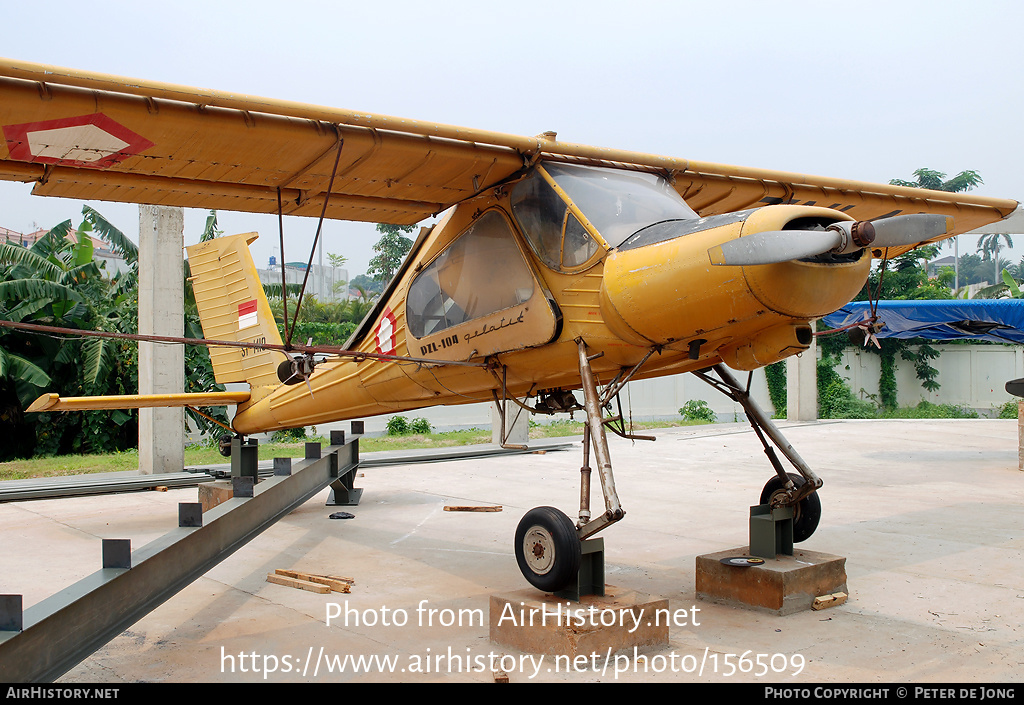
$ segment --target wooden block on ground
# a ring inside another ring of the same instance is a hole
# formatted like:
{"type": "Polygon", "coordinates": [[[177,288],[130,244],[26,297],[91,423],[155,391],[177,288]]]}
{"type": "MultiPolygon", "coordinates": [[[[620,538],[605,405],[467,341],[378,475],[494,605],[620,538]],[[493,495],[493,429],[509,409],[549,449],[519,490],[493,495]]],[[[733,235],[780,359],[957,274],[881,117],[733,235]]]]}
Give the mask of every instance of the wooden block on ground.
{"type": "Polygon", "coordinates": [[[275,574],[309,582],[327,586],[334,592],[347,593],[351,592],[351,585],[354,581],[348,579],[325,576],[283,569],[276,569],[275,574]]]}
{"type": "Polygon", "coordinates": [[[444,511],[457,512],[498,512],[502,511],[502,506],[459,506],[447,505],[443,507],[444,511]]]}
{"type": "Polygon", "coordinates": [[[198,500],[202,507],[204,514],[225,501],[233,498],[233,489],[230,481],[217,481],[211,482],[201,483],[198,488],[198,500]]]}
{"type": "Polygon", "coordinates": [[[267,582],[279,585],[296,588],[320,594],[328,594],[332,591],[329,586],[286,576],[274,574],[267,574],[267,582]]]}
{"type": "Polygon", "coordinates": [[[816,597],[842,592],[848,594],[845,558],[835,555],[796,549],[793,556],[780,555],[754,567],[741,567],[721,564],[721,559],[750,555],[747,546],[696,557],[696,592],[699,599],[770,611],[780,615],[786,615],[811,609],[816,597]]]}
{"type": "Polygon", "coordinates": [[[838,592],[833,594],[816,597],[812,605],[812,610],[819,610],[843,604],[847,601],[848,595],[843,592],[838,592]]]}

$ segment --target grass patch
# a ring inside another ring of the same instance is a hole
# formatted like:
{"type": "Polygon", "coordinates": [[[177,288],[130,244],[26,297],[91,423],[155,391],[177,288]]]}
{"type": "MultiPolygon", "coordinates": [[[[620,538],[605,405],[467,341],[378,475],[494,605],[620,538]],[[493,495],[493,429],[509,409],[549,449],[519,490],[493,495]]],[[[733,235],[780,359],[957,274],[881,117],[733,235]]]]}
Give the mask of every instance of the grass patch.
{"type": "MultiPolygon", "coordinates": [[[[136,450],[116,453],[91,455],[72,455],[26,459],[0,463],[0,481],[138,470],[138,455],[136,450]]],[[[491,443],[490,429],[470,429],[424,434],[408,434],[396,436],[364,437],[360,439],[360,452],[396,451],[418,449],[441,448],[491,443]]],[[[583,421],[560,420],[549,424],[530,426],[530,438],[537,439],[583,435],[583,421]]],[[[220,465],[228,462],[212,444],[188,447],[185,452],[185,466],[220,465]]],[[[305,441],[260,443],[259,458],[265,460],[281,457],[303,457],[305,441]]],[[[677,421],[644,422],[633,424],[636,430],[696,425],[681,419],[677,421]]],[[[329,444],[325,436],[305,439],[329,444]]]]}
{"type": "MultiPolygon", "coordinates": [[[[116,453],[93,455],[73,455],[27,459],[0,463],[0,481],[138,470],[138,451],[126,451],[116,453]]],[[[491,443],[490,429],[473,429],[423,434],[409,433],[397,436],[364,437],[360,439],[360,451],[365,452],[394,451],[450,447],[491,443]]],[[[882,413],[873,405],[872,413],[853,418],[978,418],[977,412],[947,404],[932,404],[923,400],[919,405],[882,413]]],[[[566,419],[544,424],[531,423],[529,433],[530,439],[540,439],[582,435],[584,422],[566,419]]],[[[185,466],[220,465],[228,462],[212,444],[188,447],[185,452],[185,466]]],[[[259,458],[265,460],[281,457],[303,457],[305,441],[260,443],[259,458]]],[[[632,427],[635,432],[647,430],[702,425],[704,421],[680,419],[674,420],[635,422],[632,427]]],[[[1005,405],[1009,411],[1004,418],[1016,418],[1016,402],[1005,405]]],[[[328,444],[329,440],[323,436],[305,439],[328,444]]]]}

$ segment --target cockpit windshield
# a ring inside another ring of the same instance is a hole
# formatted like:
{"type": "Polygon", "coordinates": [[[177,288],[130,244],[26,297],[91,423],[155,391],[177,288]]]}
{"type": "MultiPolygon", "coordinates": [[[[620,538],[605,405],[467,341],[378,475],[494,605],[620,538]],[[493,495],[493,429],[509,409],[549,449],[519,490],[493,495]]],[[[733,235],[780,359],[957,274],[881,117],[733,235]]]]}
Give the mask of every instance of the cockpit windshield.
{"type": "Polygon", "coordinates": [[[616,247],[636,232],[653,224],[666,221],[695,219],[699,217],[664,178],[649,173],[545,162],[544,167],[611,247],[616,247]]]}

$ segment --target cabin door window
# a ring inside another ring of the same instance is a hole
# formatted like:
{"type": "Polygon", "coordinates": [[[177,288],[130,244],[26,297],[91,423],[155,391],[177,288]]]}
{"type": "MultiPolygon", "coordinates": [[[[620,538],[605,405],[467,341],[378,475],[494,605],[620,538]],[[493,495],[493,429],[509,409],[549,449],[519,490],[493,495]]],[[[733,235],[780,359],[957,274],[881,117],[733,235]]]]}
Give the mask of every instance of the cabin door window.
{"type": "Polygon", "coordinates": [[[415,278],[409,290],[407,309],[409,331],[417,338],[422,338],[524,303],[533,296],[535,287],[533,275],[515,241],[510,225],[499,211],[492,210],[485,213],[415,278]]]}

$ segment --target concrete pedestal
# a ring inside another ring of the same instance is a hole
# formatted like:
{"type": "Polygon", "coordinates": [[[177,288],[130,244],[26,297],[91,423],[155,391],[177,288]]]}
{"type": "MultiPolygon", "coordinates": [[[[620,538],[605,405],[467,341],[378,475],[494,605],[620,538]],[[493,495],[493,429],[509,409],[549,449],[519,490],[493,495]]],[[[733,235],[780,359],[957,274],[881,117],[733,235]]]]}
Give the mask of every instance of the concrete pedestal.
{"type": "Polygon", "coordinates": [[[512,401],[505,401],[504,406],[504,431],[507,437],[502,439],[501,435],[502,427],[502,421],[501,402],[492,402],[491,411],[492,444],[501,445],[504,440],[505,445],[518,446],[527,446],[529,442],[529,424],[530,414],[512,401]]]}
{"type": "Polygon", "coordinates": [[[766,559],[762,565],[750,567],[729,566],[721,563],[722,558],[749,556],[748,546],[700,556],[696,560],[696,592],[699,599],[768,611],[781,615],[786,615],[811,609],[817,597],[843,592],[848,593],[844,557],[804,550],[796,549],[793,556],[780,555],[773,559],[766,559]]]}
{"type": "Polygon", "coordinates": [[[531,589],[490,596],[490,638],[492,642],[530,653],[568,656],[572,658],[583,655],[615,653],[632,648],[662,647],[668,645],[670,613],[668,600],[608,585],[603,596],[583,596],[578,602],[563,599],[531,589]]]}

